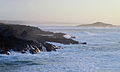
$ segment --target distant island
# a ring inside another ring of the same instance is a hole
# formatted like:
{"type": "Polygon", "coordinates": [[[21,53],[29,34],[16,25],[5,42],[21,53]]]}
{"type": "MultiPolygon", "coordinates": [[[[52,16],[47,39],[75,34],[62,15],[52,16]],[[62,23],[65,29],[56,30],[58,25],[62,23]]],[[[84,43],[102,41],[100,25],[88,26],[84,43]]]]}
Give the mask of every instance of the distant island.
{"type": "Polygon", "coordinates": [[[77,25],[80,27],[118,27],[118,26],[106,23],[100,22],[96,22],[91,24],[87,24],[77,25]]]}

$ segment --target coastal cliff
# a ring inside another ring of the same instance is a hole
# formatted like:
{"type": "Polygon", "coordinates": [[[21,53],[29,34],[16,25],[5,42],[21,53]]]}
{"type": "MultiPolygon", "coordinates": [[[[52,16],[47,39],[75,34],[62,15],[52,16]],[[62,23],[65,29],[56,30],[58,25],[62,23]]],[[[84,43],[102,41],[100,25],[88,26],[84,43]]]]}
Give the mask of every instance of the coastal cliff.
{"type": "Polygon", "coordinates": [[[24,53],[28,53],[26,52],[33,54],[35,54],[42,51],[57,51],[55,50],[61,47],[58,47],[52,44],[48,43],[49,42],[53,42],[65,44],[78,44],[79,42],[72,39],[68,39],[63,36],[66,34],[62,33],[55,33],[47,31],[44,31],[36,27],[27,26],[23,25],[18,25],[6,24],[0,23],[0,54],[9,54],[7,55],[12,54],[9,52],[14,51],[24,53]]]}

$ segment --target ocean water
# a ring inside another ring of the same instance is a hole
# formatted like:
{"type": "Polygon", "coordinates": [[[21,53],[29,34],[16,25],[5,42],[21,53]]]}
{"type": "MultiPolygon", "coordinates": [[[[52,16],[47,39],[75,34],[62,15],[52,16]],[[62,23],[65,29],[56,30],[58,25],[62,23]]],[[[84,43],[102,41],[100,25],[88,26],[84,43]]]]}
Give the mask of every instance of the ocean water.
{"type": "Polygon", "coordinates": [[[57,43],[52,43],[54,44],[62,46],[65,49],[59,49],[55,52],[41,52],[37,54],[31,55],[33,54],[23,54],[12,52],[12,55],[0,55],[0,72],[120,72],[120,33],[120,28],[90,28],[72,27],[45,27],[43,26],[39,28],[47,31],[60,32],[65,33],[69,35],[76,36],[76,40],[80,42],[87,42],[87,45],[76,44],[74,45],[65,45],[57,43]]]}

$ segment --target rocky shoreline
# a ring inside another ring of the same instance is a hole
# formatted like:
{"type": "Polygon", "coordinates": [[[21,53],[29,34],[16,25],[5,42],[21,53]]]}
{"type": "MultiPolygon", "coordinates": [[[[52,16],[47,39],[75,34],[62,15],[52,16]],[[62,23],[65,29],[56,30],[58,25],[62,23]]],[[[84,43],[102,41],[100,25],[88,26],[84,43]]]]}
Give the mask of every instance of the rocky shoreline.
{"type": "Polygon", "coordinates": [[[55,50],[61,48],[59,45],[58,47],[52,44],[46,42],[53,42],[65,44],[79,44],[79,42],[72,39],[68,39],[63,36],[66,34],[62,33],[55,33],[47,31],[44,31],[36,27],[27,26],[23,25],[18,25],[6,24],[0,23],[0,54],[7,54],[7,55],[11,54],[11,50],[12,51],[20,52],[24,54],[24,53],[28,53],[35,54],[42,51],[46,51],[48,52],[53,51],[57,51],[55,50]]]}

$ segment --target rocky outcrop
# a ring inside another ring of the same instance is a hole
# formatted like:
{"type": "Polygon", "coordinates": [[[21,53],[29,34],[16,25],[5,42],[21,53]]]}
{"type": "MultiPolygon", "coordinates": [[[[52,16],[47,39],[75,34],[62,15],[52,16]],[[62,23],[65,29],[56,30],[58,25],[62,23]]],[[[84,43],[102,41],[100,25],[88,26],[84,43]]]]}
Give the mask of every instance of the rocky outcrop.
{"type": "Polygon", "coordinates": [[[23,25],[12,25],[0,23],[0,54],[5,54],[9,55],[11,50],[14,51],[20,52],[23,53],[28,53],[35,54],[42,51],[49,51],[47,52],[53,51],[57,51],[55,50],[61,47],[57,47],[54,45],[46,42],[55,42],[65,44],[78,44],[78,41],[76,41],[71,39],[67,39],[62,36],[66,34],[62,33],[55,33],[47,31],[44,31],[36,27],[27,26],[23,25]]]}
{"type": "Polygon", "coordinates": [[[79,44],[83,44],[86,45],[88,43],[86,42],[82,42],[79,44]]]}

